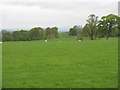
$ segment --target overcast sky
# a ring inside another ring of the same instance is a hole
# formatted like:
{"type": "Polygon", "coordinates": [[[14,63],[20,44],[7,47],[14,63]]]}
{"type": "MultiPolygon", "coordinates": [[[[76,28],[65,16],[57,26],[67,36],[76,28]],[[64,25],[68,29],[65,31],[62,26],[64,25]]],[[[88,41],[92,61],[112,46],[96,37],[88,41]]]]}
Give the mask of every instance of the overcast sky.
{"type": "Polygon", "coordinates": [[[112,13],[113,14],[118,14],[118,1],[120,0],[91,0],[93,1],[87,0],[81,0],[83,1],[77,0],[42,0],[30,0],[25,2],[20,0],[9,0],[9,3],[8,0],[3,0],[5,1],[1,1],[0,6],[1,10],[0,11],[0,22],[2,26],[2,29],[13,28],[26,28],[39,27],[39,26],[44,28],[49,27],[56,26],[63,29],[59,29],[62,30],[67,29],[67,30],[75,25],[80,25],[84,26],[86,24],[86,20],[90,14],[94,14],[98,16],[99,16],[99,20],[102,16],[107,15],[112,13]]]}

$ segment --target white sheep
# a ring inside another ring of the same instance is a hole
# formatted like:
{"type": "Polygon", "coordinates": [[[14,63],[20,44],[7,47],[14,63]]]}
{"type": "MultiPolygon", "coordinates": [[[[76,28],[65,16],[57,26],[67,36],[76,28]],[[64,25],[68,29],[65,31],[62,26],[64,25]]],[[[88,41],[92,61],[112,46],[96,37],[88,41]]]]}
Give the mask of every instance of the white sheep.
{"type": "Polygon", "coordinates": [[[47,40],[44,41],[47,42],[47,40]]]}
{"type": "Polygon", "coordinates": [[[83,40],[78,40],[79,42],[83,40]]]}

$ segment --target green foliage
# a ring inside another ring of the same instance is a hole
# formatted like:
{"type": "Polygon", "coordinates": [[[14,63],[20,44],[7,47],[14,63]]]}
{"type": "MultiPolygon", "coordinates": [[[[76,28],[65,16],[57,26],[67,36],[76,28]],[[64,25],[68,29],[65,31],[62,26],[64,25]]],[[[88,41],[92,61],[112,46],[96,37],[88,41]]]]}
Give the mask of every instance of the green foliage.
{"type": "Polygon", "coordinates": [[[51,30],[52,30],[54,35],[55,35],[56,38],[58,38],[58,28],[56,27],[52,27],[51,30]]]}
{"type": "Polygon", "coordinates": [[[58,28],[56,27],[51,27],[53,28],[48,27],[47,29],[46,27],[46,39],[54,39],[58,37],[58,28]]]}
{"type": "Polygon", "coordinates": [[[120,35],[120,17],[116,16],[118,15],[110,14],[106,16],[103,16],[98,22],[98,17],[93,14],[91,15],[90,15],[88,20],[87,21],[88,23],[83,27],[83,31],[85,36],[89,36],[91,39],[92,40],[96,39],[98,36],[99,39],[105,37],[106,37],[107,40],[109,36],[110,37],[116,37],[120,35]]]}
{"type": "Polygon", "coordinates": [[[34,27],[36,28],[32,28],[30,31],[24,30],[10,32],[5,30],[2,30],[3,40],[4,41],[25,41],[36,40],[40,40],[51,39],[59,37],[58,36],[58,28],[57,27],[47,28],[45,31],[43,28],[39,27],[34,27]]]}
{"type": "Polygon", "coordinates": [[[82,26],[78,25],[80,26],[76,26],[77,34],[77,40],[83,40],[84,33],[83,30],[82,26]]]}
{"type": "Polygon", "coordinates": [[[3,43],[5,41],[12,41],[12,36],[11,32],[5,31],[7,30],[2,30],[2,39],[3,43]]]}
{"type": "Polygon", "coordinates": [[[29,32],[30,41],[31,40],[41,40],[45,38],[45,32],[43,28],[39,27],[34,27],[36,28],[32,28],[29,32]]]}
{"type": "Polygon", "coordinates": [[[78,25],[76,25],[72,28],[70,28],[69,33],[70,36],[77,36],[77,40],[83,40],[83,36],[84,32],[83,31],[82,26],[78,25]]]}
{"type": "Polygon", "coordinates": [[[98,16],[97,16],[93,14],[92,14],[88,16],[87,23],[84,28],[84,30],[87,30],[87,32],[91,40],[92,40],[96,39],[97,35],[97,26],[98,20],[98,16]]]}
{"type": "Polygon", "coordinates": [[[88,31],[89,31],[88,25],[86,24],[83,28],[84,35],[85,37],[89,37],[88,31]]]}
{"type": "Polygon", "coordinates": [[[70,28],[69,33],[69,35],[74,36],[78,35],[77,34],[77,30],[76,26],[77,28],[76,24],[73,28],[70,28]]]}
{"type": "Polygon", "coordinates": [[[102,17],[100,21],[99,19],[98,30],[99,28],[100,32],[104,32],[103,33],[106,38],[107,40],[108,38],[108,36],[109,38],[113,30],[118,30],[116,28],[118,27],[119,29],[118,24],[119,19],[118,16],[113,14],[108,14],[110,15],[104,16],[102,17]]]}
{"type": "Polygon", "coordinates": [[[12,35],[13,41],[28,41],[29,39],[28,31],[24,30],[19,30],[21,31],[16,31],[12,32],[12,35]]]}

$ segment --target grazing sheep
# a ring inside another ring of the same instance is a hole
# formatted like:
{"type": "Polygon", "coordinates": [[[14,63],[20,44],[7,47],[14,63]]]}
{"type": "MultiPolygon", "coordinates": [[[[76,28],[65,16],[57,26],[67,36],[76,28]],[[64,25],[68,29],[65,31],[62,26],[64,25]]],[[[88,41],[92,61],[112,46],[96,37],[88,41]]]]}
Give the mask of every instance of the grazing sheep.
{"type": "Polygon", "coordinates": [[[47,40],[44,41],[47,42],[47,40]]]}
{"type": "Polygon", "coordinates": [[[83,40],[78,40],[79,42],[83,40]]]}

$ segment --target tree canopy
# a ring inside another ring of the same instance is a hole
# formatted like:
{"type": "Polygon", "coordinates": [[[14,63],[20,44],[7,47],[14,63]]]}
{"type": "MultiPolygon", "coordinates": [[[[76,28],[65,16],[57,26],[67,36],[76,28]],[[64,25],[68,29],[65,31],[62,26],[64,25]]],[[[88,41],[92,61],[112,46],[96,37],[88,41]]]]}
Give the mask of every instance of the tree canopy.
{"type": "Polygon", "coordinates": [[[112,31],[117,29],[117,27],[120,28],[118,27],[119,17],[118,16],[113,14],[108,14],[110,15],[104,16],[102,17],[100,21],[99,19],[99,22],[98,27],[101,32],[103,32],[106,38],[107,40],[110,35],[112,31]]]}

